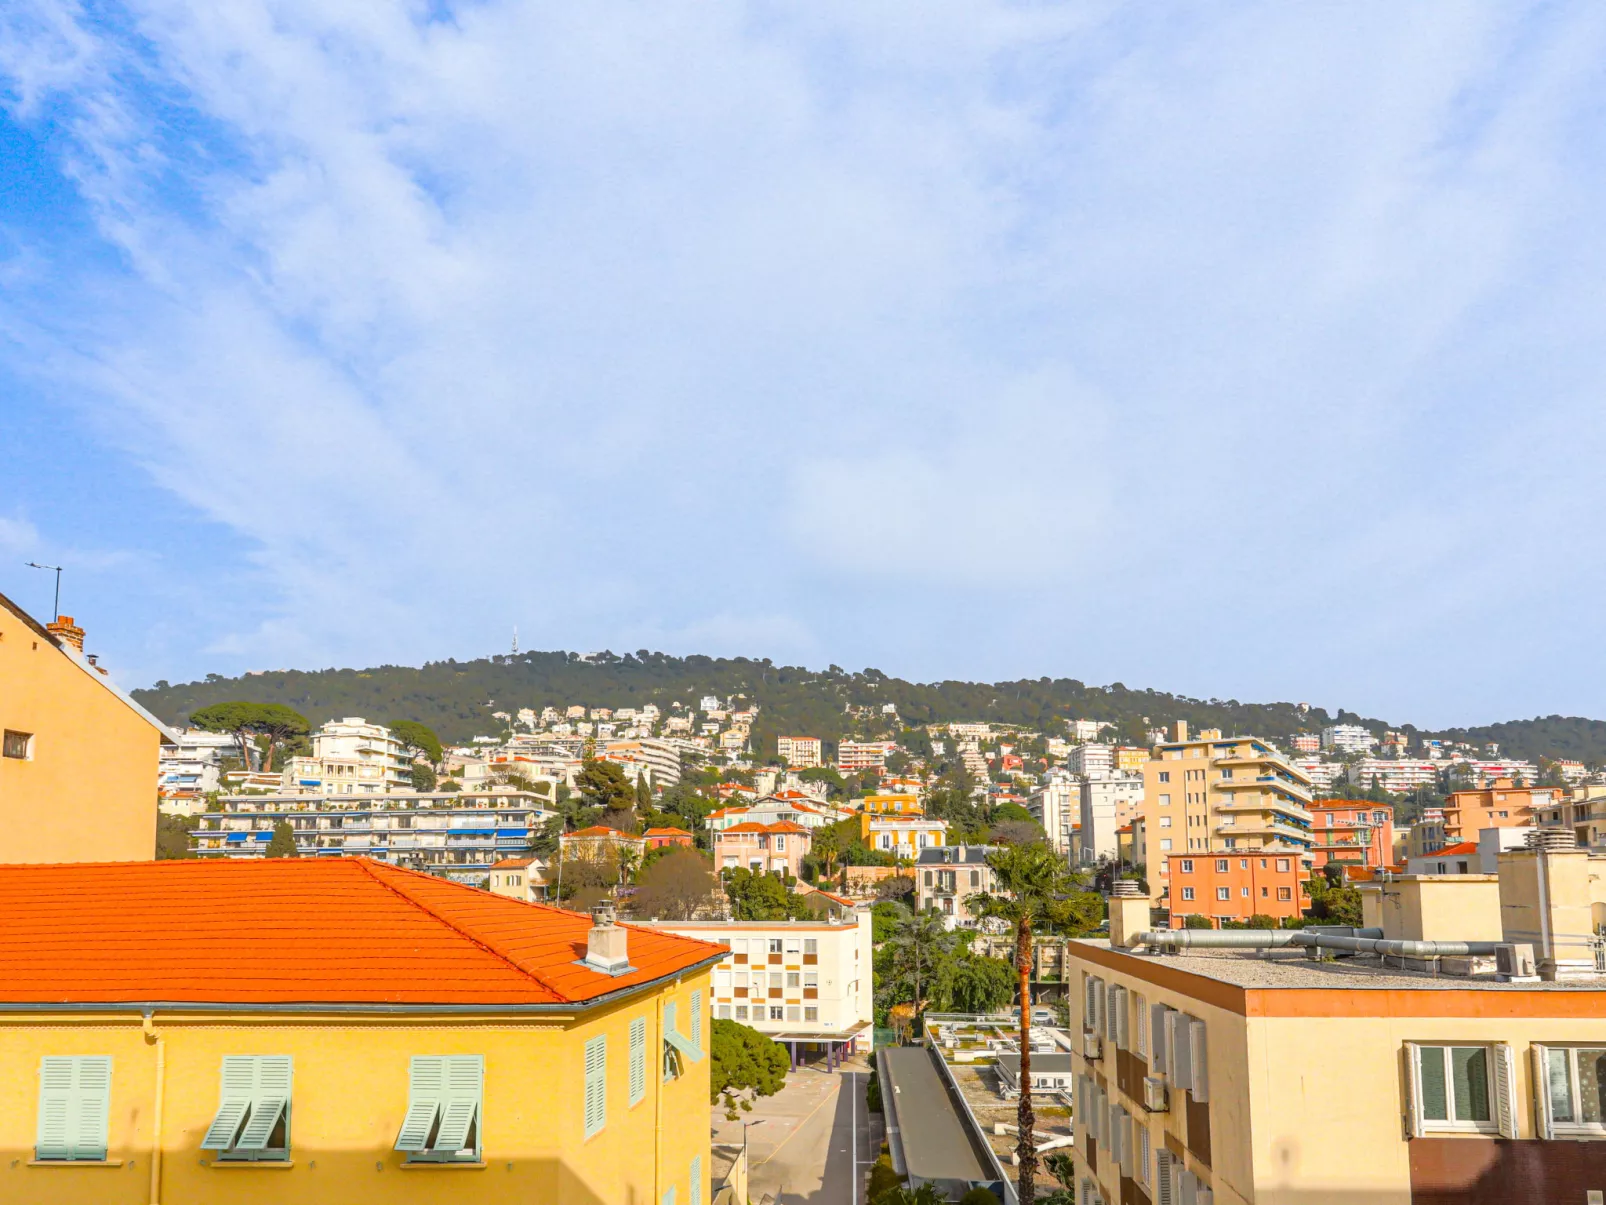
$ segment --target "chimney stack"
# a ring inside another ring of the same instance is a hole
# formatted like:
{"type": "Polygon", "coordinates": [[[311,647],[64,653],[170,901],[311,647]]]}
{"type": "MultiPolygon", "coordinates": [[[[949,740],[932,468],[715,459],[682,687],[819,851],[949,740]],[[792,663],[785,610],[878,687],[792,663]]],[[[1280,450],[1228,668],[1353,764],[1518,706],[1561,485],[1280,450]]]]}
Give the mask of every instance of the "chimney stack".
{"type": "Polygon", "coordinates": [[[1176,733],[1176,739],[1179,743],[1188,741],[1189,736],[1189,727],[1187,721],[1183,720],[1178,720],[1175,725],[1176,733]]]}
{"type": "Polygon", "coordinates": [[[616,906],[612,900],[603,900],[594,905],[592,912],[593,925],[588,934],[587,952],[584,962],[589,968],[609,975],[618,975],[630,971],[627,949],[627,931],[616,923],[616,906]]]}
{"type": "Polygon", "coordinates": [[[58,616],[54,622],[46,625],[47,631],[63,643],[72,645],[79,653],[83,652],[85,631],[75,624],[72,616],[58,616]]]}

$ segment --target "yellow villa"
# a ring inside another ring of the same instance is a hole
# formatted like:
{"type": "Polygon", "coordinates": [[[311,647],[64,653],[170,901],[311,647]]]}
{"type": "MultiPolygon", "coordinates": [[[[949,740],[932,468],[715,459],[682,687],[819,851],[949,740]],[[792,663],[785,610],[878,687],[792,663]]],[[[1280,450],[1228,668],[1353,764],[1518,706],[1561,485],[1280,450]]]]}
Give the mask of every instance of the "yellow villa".
{"type": "Polygon", "coordinates": [[[84,631],[65,615],[49,626],[41,624],[0,594],[0,827],[0,863],[147,860],[155,858],[156,794],[159,748],[174,739],[164,726],[119,689],[83,652],[84,631]]]}
{"type": "Polygon", "coordinates": [[[363,858],[0,867],[0,1186],[0,1200],[58,1205],[158,1205],[162,1202],[541,1202],[545,1205],[708,1205],[710,970],[727,949],[678,935],[616,923],[607,904],[590,917],[500,897],[363,858]]]}

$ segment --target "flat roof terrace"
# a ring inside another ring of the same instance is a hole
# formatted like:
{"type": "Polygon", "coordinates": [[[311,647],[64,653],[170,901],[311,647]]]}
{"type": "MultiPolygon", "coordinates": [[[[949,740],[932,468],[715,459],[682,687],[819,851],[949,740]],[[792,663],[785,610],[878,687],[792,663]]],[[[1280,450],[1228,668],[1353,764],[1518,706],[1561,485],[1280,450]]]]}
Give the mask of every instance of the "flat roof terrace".
{"type": "Polygon", "coordinates": [[[887,1047],[879,1053],[885,1070],[882,1091],[883,1102],[893,1111],[888,1125],[895,1125],[906,1171],[913,1181],[971,1185],[992,1182],[994,1175],[960,1113],[935,1065],[933,1052],[923,1046],[887,1047]]]}

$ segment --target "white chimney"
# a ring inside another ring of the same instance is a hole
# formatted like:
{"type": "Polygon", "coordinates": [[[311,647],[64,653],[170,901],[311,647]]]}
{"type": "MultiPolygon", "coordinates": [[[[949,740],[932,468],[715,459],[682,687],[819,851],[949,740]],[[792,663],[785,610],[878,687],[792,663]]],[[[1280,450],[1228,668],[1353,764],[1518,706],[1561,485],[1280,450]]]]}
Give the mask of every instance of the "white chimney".
{"type": "Polygon", "coordinates": [[[584,963],[589,968],[606,974],[617,975],[631,970],[627,952],[627,931],[616,923],[616,906],[612,900],[602,900],[592,908],[593,927],[589,930],[587,952],[584,963]]]}

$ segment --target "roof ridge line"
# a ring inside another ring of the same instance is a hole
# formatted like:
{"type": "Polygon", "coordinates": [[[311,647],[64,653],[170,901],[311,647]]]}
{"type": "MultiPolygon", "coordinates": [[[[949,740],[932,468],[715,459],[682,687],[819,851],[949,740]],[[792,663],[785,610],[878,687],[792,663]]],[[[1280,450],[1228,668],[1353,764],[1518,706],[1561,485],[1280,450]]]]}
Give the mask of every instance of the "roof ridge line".
{"type": "MultiPolygon", "coordinates": [[[[353,859],[368,877],[412,906],[523,974],[566,1003],[577,1003],[550,983],[547,979],[514,956],[440,914],[399,887],[381,878],[369,864],[371,859],[360,857],[353,859]]],[[[403,869],[395,866],[387,869],[403,869]]]]}

